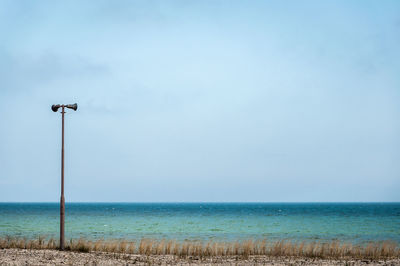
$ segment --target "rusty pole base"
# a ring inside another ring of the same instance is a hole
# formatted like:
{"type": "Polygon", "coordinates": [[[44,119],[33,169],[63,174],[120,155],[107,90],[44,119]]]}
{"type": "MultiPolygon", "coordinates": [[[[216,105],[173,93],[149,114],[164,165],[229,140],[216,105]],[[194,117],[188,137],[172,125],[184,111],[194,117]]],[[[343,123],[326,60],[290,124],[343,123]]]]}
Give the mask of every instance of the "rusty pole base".
{"type": "Polygon", "coordinates": [[[65,210],[65,201],[64,196],[61,196],[60,203],[60,250],[64,250],[65,249],[64,242],[64,228],[65,210]]]}

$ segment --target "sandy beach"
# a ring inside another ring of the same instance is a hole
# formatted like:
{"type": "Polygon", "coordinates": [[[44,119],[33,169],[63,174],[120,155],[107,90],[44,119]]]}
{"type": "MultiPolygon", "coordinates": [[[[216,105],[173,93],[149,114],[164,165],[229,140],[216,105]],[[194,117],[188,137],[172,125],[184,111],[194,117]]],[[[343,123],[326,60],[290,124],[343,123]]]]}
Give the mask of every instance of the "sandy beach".
{"type": "Polygon", "coordinates": [[[217,257],[202,259],[192,256],[181,258],[171,255],[152,255],[148,256],[144,255],[125,254],[101,252],[92,252],[86,253],[51,250],[39,250],[17,249],[0,249],[0,265],[135,265],[215,265],[400,265],[400,259],[376,260],[335,260],[307,258],[276,257],[260,256],[250,256],[246,259],[237,256],[217,257]]]}

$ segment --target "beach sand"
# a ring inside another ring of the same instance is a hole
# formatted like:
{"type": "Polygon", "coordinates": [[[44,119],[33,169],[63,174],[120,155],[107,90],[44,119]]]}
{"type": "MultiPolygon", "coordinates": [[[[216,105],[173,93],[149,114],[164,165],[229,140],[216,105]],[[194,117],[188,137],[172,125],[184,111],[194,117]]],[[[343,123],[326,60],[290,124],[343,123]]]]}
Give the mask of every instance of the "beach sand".
{"type": "Polygon", "coordinates": [[[9,249],[0,249],[0,265],[135,265],[206,265],[368,265],[400,265],[400,259],[381,260],[377,261],[365,260],[333,260],[305,258],[276,257],[260,256],[250,256],[246,259],[235,256],[223,257],[214,257],[200,260],[202,259],[190,256],[186,258],[181,258],[171,255],[139,255],[101,252],[95,252],[83,253],[66,251],[48,250],[9,249]]]}

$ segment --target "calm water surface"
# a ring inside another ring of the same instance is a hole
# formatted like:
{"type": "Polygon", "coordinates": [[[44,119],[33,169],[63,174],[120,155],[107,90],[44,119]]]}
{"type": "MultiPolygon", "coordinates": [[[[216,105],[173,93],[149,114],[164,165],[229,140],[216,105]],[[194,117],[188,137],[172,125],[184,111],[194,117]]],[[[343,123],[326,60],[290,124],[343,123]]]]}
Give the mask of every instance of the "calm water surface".
{"type": "MultiPolygon", "coordinates": [[[[211,240],[272,239],[270,240],[283,239],[319,241],[336,239],[358,243],[367,241],[390,240],[400,243],[400,203],[66,203],[66,239],[84,237],[90,239],[138,239],[144,237],[151,238],[211,240]]],[[[43,235],[50,237],[58,237],[59,223],[59,203],[0,203],[0,236],[10,235],[31,238],[43,235]]]]}

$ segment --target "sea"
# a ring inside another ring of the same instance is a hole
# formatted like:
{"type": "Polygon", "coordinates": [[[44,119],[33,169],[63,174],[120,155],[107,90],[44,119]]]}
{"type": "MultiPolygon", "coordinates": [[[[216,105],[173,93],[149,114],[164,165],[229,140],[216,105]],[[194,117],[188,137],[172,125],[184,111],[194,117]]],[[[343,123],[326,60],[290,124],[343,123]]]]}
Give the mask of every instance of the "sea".
{"type": "MultiPolygon", "coordinates": [[[[143,238],[158,239],[193,240],[209,241],[264,240],[316,241],[321,242],[336,240],[354,243],[363,243],[388,240],[400,244],[400,203],[66,203],[65,234],[67,239],[85,238],[90,240],[111,239],[139,240],[143,238]]],[[[59,203],[0,203],[0,237],[10,236],[31,239],[39,236],[59,238],[59,203]]]]}

